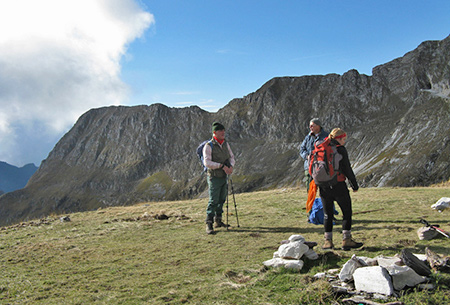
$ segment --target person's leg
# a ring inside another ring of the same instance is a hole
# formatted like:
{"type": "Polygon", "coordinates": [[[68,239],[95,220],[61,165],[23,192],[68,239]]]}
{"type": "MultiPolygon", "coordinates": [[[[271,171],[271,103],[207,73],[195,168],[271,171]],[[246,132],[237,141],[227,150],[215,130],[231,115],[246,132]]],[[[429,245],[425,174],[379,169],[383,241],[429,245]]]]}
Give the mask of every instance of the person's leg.
{"type": "Polygon", "coordinates": [[[333,190],[328,188],[322,187],[320,187],[320,196],[322,203],[324,214],[324,228],[325,232],[332,232],[333,226],[334,205],[334,201],[333,190]]]}
{"type": "Polygon", "coordinates": [[[214,233],[213,225],[214,217],[218,208],[220,201],[221,190],[222,184],[220,178],[207,176],[209,177],[207,178],[209,189],[209,199],[207,208],[206,212],[207,216],[206,217],[206,225],[207,223],[206,231],[209,235],[214,233]]]}
{"type": "Polygon", "coordinates": [[[342,226],[342,230],[351,230],[352,222],[352,209],[351,198],[346,184],[344,183],[338,183],[335,187],[334,189],[335,193],[335,198],[342,212],[343,217],[342,226]]]}
{"type": "Polygon", "coordinates": [[[352,223],[352,206],[351,199],[346,183],[339,183],[336,188],[336,200],[341,209],[343,216],[342,230],[343,238],[342,246],[345,251],[349,250],[353,248],[358,248],[364,245],[362,244],[364,243],[356,242],[352,239],[351,229],[352,223]]]}
{"type": "Polygon", "coordinates": [[[334,207],[334,203],[333,190],[329,188],[324,187],[320,187],[320,196],[322,203],[324,214],[324,237],[325,241],[324,242],[323,249],[330,249],[334,248],[332,240],[333,219],[334,207]]]}
{"type": "Polygon", "coordinates": [[[228,182],[227,178],[217,178],[222,180],[220,184],[219,203],[216,208],[215,213],[215,226],[218,227],[227,227],[227,225],[222,221],[223,207],[224,204],[226,200],[228,193],[228,182]]]}

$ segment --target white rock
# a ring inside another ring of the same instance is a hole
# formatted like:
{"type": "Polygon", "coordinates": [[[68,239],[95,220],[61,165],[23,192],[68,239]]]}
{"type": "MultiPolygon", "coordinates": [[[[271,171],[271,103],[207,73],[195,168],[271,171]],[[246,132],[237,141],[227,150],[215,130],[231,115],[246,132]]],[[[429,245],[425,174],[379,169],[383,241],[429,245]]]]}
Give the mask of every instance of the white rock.
{"type": "Polygon", "coordinates": [[[382,294],[374,293],[372,296],[373,299],[377,299],[386,301],[388,300],[388,296],[382,294]]]}
{"type": "Polygon", "coordinates": [[[307,249],[309,250],[304,253],[304,256],[310,260],[315,260],[319,258],[318,254],[312,249],[307,249]]]}
{"type": "Polygon", "coordinates": [[[413,253],[413,255],[414,255],[420,260],[426,262],[427,260],[427,256],[424,254],[417,254],[413,253]]]}
{"type": "Polygon", "coordinates": [[[273,253],[273,258],[280,258],[278,251],[277,251],[273,253]]]}
{"type": "Polygon", "coordinates": [[[357,257],[361,260],[365,262],[364,263],[368,266],[374,266],[378,265],[378,262],[376,258],[371,258],[360,256],[357,257]]]}
{"type": "Polygon", "coordinates": [[[450,198],[448,197],[441,197],[436,203],[431,206],[431,208],[437,210],[438,212],[442,212],[444,210],[448,208],[450,208],[450,198]]]}
{"type": "Polygon", "coordinates": [[[279,258],[274,258],[270,260],[268,260],[263,262],[264,265],[268,267],[284,267],[289,269],[300,270],[301,270],[304,264],[305,263],[301,260],[291,260],[279,258]]]}
{"type": "Polygon", "coordinates": [[[337,274],[340,272],[340,269],[336,269],[338,268],[334,269],[329,269],[327,272],[327,273],[332,275],[337,274]]]}
{"type": "Polygon", "coordinates": [[[314,278],[318,278],[321,279],[326,277],[326,273],[324,272],[320,272],[322,273],[318,273],[314,275],[314,278]]]}
{"type": "Polygon", "coordinates": [[[288,262],[283,266],[288,269],[301,270],[303,268],[304,264],[305,263],[301,260],[287,260],[288,262]]]}
{"type": "Polygon", "coordinates": [[[309,249],[309,247],[302,242],[300,241],[296,241],[294,242],[289,242],[291,243],[281,245],[278,249],[278,253],[281,258],[289,259],[300,259],[309,249]]]}
{"type": "Polygon", "coordinates": [[[388,271],[384,268],[379,266],[372,266],[368,267],[362,267],[355,270],[353,274],[354,281],[356,290],[363,291],[371,293],[379,293],[385,295],[393,295],[394,291],[393,285],[388,271]]]}
{"type": "Polygon", "coordinates": [[[353,274],[356,269],[360,267],[367,266],[365,262],[364,261],[359,259],[354,253],[350,260],[347,261],[342,268],[339,274],[339,279],[342,281],[349,281],[353,279],[353,274]]]}
{"type": "Polygon", "coordinates": [[[395,265],[403,265],[403,262],[400,257],[393,257],[377,256],[376,258],[379,266],[384,267],[395,265]]]}
{"type": "Polygon", "coordinates": [[[427,278],[419,275],[411,268],[407,266],[392,265],[387,267],[386,268],[392,277],[393,286],[395,290],[403,290],[406,286],[413,287],[421,283],[426,282],[427,278]]]}
{"type": "Polygon", "coordinates": [[[263,262],[264,265],[268,267],[277,267],[284,266],[285,260],[281,258],[274,258],[263,262]]]}
{"type": "Polygon", "coordinates": [[[305,242],[305,238],[301,235],[291,235],[288,240],[291,242],[299,241],[304,242],[305,242]]]}

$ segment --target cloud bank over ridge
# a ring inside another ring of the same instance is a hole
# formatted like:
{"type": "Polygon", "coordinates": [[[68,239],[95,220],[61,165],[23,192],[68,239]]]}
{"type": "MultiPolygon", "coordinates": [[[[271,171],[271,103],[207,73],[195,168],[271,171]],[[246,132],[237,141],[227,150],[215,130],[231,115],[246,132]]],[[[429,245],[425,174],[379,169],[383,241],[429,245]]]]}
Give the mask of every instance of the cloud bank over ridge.
{"type": "Polygon", "coordinates": [[[72,126],[81,114],[92,108],[122,104],[127,101],[128,87],[120,78],[121,61],[126,54],[127,46],[142,35],[155,21],[153,15],[145,11],[133,0],[79,0],[75,1],[43,0],[0,1],[0,108],[0,160],[20,166],[26,163],[42,161],[32,159],[35,154],[45,157],[59,138],[72,126]]]}

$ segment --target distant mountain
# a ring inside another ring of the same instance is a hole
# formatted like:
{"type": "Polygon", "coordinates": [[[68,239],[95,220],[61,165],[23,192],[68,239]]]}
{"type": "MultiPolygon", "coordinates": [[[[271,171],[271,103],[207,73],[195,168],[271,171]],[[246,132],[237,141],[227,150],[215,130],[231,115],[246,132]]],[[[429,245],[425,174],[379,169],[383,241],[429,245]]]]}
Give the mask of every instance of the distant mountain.
{"type": "Polygon", "coordinates": [[[303,161],[299,155],[299,147],[308,130],[308,121],[318,116],[328,130],[338,126],[348,132],[348,149],[351,162],[361,186],[423,186],[449,180],[450,174],[450,36],[441,41],[426,41],[402,57],[374,68],[370,77],[352,69],[342,75],[337,74],[273,78],[256,91],[242,98],[234,99],[216,113],[209,113],[197,107],[181,108],[170,108],[160,104],[130,107],[109,107],[93,109],[82,115],[73,127],[57,144],[24,189],[2,195],[0,199],[0,226],[29,218],[36,218],[50,214],[89,210],[107,206],[124,205],[147,201],[180,199],[197,197],[208,189],[195,150],[199,143],[211,137],[211,123],[217,120],[227,127],[227,136],[237,160],[233,181],[235,192],[242,192],[288,186],[300,186],[303,178],[303,161]]]}
{"type": "Polygon", "coordinates": [[[9,164],[5,162],[0,161],[0,191],[5,193],[17,190],[25,187],[31,176],[35,173],[38,168],[33,164],[28,164],[20,168],[9,164]]]}

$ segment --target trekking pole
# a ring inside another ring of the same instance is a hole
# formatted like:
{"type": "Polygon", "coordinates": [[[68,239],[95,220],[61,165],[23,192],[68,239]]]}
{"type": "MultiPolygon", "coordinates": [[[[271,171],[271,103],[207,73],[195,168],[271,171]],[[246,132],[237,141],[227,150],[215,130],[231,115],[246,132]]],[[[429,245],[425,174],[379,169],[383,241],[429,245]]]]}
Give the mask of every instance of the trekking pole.
{"type": "Polygon", "coordinates": [[[229,211],[228,198],[229,197],[228,193],[229,187],[228,182],[228,178],[227,181],[227,195],[226,210],[226,229],[228,232],[228,215],[229,211]]]}
{"type": "Polygon", "coordinates": [[[233,185],[231,177],[230,179],[231,187],[233,198],[235,210],[237,222],[237,227],[240,227],[239,222],[238,216],[237,207],[235,199],[234,190],[233,185]]]}

